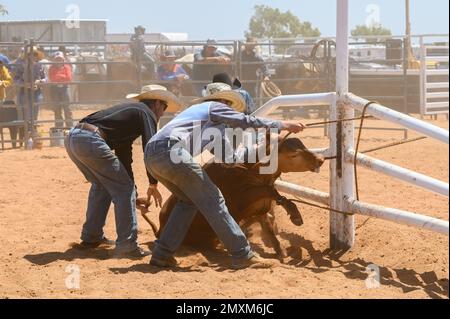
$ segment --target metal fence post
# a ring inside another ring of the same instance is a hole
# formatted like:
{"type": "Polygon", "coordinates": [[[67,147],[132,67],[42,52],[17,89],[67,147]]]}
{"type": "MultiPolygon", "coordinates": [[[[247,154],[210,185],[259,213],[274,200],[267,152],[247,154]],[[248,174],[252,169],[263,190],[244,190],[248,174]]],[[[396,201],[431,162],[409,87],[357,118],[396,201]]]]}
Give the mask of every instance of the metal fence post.
{"type": "Polygon", "coordinates": [[[426,94],[427,90],[426,85],[427,80],[426,75],[426,54],[427,56],[426,48],[424,44],[424,40],[422,35],[420,38],[420,108],[421,116],[423,117],[426,113],[426,94]]]}
{"type": "Polygon", "coordinates": [[[403,95],[404,93],[403,100],[404,108],[403,113],[405,114],[409,114],[408,111],[408,76],[409,58],[409,54],[410,40],[407,35],[404,40],[403,43],[403,95]]]}
{"type": "Polygon", "coordinates": [[[240,42],[238,41],[234,41],[233,45],[234,47],[234,77],[240,79],[241,79],[241,49],[240,42]]]}
{"type": "Polygon", "coordinates": [[[26,52],[28,51],[29,47],[29,41],[24,39],[23,48],[23,60],[24,64],[23,75],[23,83],[21,88],[19,85],[19,89],[17,92],[18,111],[20,119],[24,121],[24,138],[26,143],[30,137],[30,110],[29,106],[27,90],[26,91],[28,72],[29,72],[28,68],[28,64],[26,52]],[[18,96],[22,95],[21,100],[18,96]]]}
{"type": "Polygon", "coordinates": [[[31,40],[30,38],[29,49],[30,47],[28,58],[29,72],[29,85],[30,89],[28,89],[29,102],[30,114],[30,122],[31,130],[30,128],[31,135],[33,138],[35,131],[35,118],[37,119],[38,114],[37,113],[35,107],[35,100],[34,95],[35,97],[34,90],[35,86],[34,71],[34,49],[35,43],[33,37],[31,40]]]}
{"type": "MultiPolygon", "coordinates": [[[[351,164],[345,161],[345,156],[348,150],[353,149],[354,135],[354,123],[351,121],[332,125],[331,133],[331,146],[332,152],[336,152],[338,159],[330,161],[330,204],[331,208],[343,211],[347,211],[347,199],[353,197],[354,187],[354,173],[351,164]]],[[[336,99],[332,106],[331,119],[341,119],[354,117],[354,110],[344,104],[345,96],[348,92],[349,74],[348,43],[348,0],[337,0],[337,43],[336,47],[337,51],[336,87],[337,94],[336,99]]],[[[354,217],[337,213],[330,212],[330,247],[334,250],[345,250],[351,248],[354,242],[354,217]]]]}

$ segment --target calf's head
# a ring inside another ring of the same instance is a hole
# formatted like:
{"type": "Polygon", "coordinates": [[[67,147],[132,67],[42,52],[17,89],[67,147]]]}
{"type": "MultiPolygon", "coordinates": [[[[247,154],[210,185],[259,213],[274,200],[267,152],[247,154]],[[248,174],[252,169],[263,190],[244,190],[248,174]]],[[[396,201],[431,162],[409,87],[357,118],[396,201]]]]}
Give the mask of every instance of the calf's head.
{"type": "Polygon", "coordinates": [[[279,169],[282,173],[293,172],[304,172],[308,171],[315,172],[319,172],[320,168],[324,162],[324,157],[320,155],[315,154],[308,150],[304,144],[297,138],[289,138],[280,144],[279,148],[279,152],[278,161],[279,169]]]}

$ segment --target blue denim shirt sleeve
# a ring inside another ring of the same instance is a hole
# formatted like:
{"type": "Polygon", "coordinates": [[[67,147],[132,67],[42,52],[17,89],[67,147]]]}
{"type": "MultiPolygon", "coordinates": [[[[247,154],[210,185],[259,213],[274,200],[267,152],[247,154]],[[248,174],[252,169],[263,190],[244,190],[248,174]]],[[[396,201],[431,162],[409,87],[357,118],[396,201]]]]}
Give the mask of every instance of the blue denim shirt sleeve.
{"type": "Polygon", "coordinates": [[[238,92],[242,95],[246,103],[246,110],[245,114],[248,115],[252,114],[255,110],[256,112],[256,106],[253,99],[249,93],[245,90],[241,89],[235,90],[238,92]]]}
{"type": "Polygon", "coordinates": [[[267,119],[257,117],[238,112],[226,105],[221,103],[213,102],[210,106],[210,120],[213,122],[221,123],[229,125],[231,127],[238,127],[243,129],[252,128],[257,128],[276,129],[280,132],[282,125],[280,121],[274,121],[267,119]]]}

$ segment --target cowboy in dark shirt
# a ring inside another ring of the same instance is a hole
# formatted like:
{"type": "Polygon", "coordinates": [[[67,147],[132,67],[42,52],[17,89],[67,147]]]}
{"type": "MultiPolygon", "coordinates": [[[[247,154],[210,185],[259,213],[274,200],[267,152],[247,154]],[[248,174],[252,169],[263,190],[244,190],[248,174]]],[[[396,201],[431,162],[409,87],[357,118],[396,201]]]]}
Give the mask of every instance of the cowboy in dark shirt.
{"type": "Polygon", "coordinates": [[[256,92],[255,88],[257,84],[256,81],[258,72],[262,73],[264,82],[270,79],[270,75],[269,71],[262,58],[255,52],[255,48],[257,44],[256,38],[252,37],[248,37],[245,44],[245,48],[241,54],[241,61],[242,65],[241,68],[242,72],[241,76],[241,80],[246,81],[254,81],[250,83],[244,83],[243,88],[250,93],[251,96],[256,97],[256,92]]]}
{"type": "MultiPolygon", "coordinates": [[[[177,97],[170,92],[164,87],[157,85],[151,85],[143,88],[141,94],[131,94],[126,97],[135,101],[126,102],[92,114],[83,119],[70,132],[65,141],[65,146],[69,156],[86,178],[92,184],[89,194],[87,213],[81,236],[82,242],[80,247],[95,248],[102,244],[114,244],[104,237],[103,229],[110,204],[114,203],[117,237],[116,244],[116,256],[125,257],[143,257],[150,254],[137,246],[136,189],[132,167],[132,144],[138,137],[142,138],[143,148],[156,132],[159,120],[165,111],[172,112],[178,111],[181,105],[177,97]]],[[[157,188],[157,181],[147,172],[149,183],[147,194],[147,204],[154,198],[157,206],[161,206],[162,198],[157,188]]]]}

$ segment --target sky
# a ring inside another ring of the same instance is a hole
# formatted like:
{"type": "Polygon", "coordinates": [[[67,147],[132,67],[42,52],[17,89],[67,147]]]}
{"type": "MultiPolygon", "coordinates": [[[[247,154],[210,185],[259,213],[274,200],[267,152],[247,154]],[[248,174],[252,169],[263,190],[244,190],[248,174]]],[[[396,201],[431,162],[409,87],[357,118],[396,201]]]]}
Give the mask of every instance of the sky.
{"type": "MultiPolygon", "coordinates": [[[[254,5],[267,5],[285,11],[289,10],[303,21],[310,21],[314,26],[319,28],[323,36],[334,36],[336,32],[336,0],[228,0],[224,1],[202,0],[175,1],[169,0],[154,1],[150,0],[131,0],[123,1],[99,0],[41,0],[37,1],[23,0],[0,0],[0,4],[7,7],[9,15],[5,17],[0,17],[0,21],[12,20],[59,19],[68,17],[66,10],[70,4],[78,5],[81,19],[108,19],[108,33],[131,33],[136,25],[142,25],[147,28],[147,32],[177,32],[188,33],[190,40],[203,40],[209,38],[222,39],[243,39],[253,12],[254,5]]],[[[363,24],[372,19],[379,17],[379,22],[384,26],[392,30],[393,35],[405,34],[405,0],[350,0],[350,29],[359,24],[363,24]]],[[[413,34],[448,33],[449,17],[449,0],[411,0],[411,21],[413,34]]]]}

